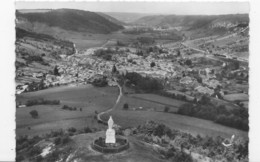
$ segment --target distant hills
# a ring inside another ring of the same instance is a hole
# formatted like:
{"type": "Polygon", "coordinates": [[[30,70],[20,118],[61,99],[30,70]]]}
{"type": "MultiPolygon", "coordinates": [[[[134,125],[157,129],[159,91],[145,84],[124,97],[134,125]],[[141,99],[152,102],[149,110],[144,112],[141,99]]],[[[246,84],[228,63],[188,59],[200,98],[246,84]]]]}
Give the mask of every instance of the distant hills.
{"type": "Polygon", "coordinates": [[[162,15],[146,16],[139,19],[132,23],[134,23],[134,24],[150,26],[171,27],[180,27],[191,30],[193,29],[206,28],[216,28],[214,27],[230,28],[236,26],[240,24],[248,24],[249,22],[249,15],[247,14],[236,14],[234,15],[209,15],[211,16],[205,15],[162,15]]]}
{"type": "Polygon", "coordinates": [[[104,12],[104,14],[108,15],[118,20],[127,24],[133,23],[134,22],[143,17],[145,17],[150,15],[152,14],[142,13],[129,13],[113,12],[104,12]]]}
{"type": "Polygon", "coordinates": [[[120,26],[123,26],[127,24],[123,21],[120,21],[120,20],[112,16],[111,16],[108,14],[100,12],[96,12],[96,13],[105,18],[111,22],[120,26]]]}
{"type": "MultiPolygon", "coordinates": [[[[17,26],[22,25],[23,28],[29,27],[34,25],[35,24],[41,24],[45,26],[46,27],[57,27],[66,30],[81,32],[98,33],[104,34],[113,32],[118,30],[123,29],[123,27],[120,22],[113,18],[109,16],[104,14],[100,14],[93,12],[71,9],[58,9],[54,10],[44,10],[44,12],[39,12],[35,11],[31,12],[27,11],[21,11],[17,10],[16,12],[16,16],[17,26]]],[[[34,26],[38,26],[40,25],[36,25],[34,26]]]]}

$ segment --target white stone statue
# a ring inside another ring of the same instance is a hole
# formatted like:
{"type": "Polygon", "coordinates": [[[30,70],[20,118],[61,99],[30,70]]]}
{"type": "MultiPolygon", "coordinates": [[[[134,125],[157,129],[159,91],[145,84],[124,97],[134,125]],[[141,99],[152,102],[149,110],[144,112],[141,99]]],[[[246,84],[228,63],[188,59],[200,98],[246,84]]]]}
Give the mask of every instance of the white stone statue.
{"type": "Polygon", "coordinates": [[[106,132],[106,136],[105,143],[107,143],[114,144],[116,141],[115,134],[115,130],[112,128],[114,124],[114,122],[111,116],[110,117],[108,121],[108,128],[106,132]]]}

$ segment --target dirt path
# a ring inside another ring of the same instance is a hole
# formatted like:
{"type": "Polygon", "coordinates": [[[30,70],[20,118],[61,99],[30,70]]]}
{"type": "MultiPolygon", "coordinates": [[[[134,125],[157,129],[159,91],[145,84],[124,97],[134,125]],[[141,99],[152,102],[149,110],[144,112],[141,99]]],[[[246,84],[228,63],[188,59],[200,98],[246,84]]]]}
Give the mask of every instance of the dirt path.
{"type": "Polygon", "coordinates": [[[116,108],[120,101],[123,95],[122,91],[122,87],[117,83],[117,85],[119,89],[119,94],[117,99],[113,107],[108,109],[105,111],[101,112],[97,114],[97,120],[102,123],[106,124],[107,122],[102,120],[101,117],[103,114],[108,113],[116,108]]]}

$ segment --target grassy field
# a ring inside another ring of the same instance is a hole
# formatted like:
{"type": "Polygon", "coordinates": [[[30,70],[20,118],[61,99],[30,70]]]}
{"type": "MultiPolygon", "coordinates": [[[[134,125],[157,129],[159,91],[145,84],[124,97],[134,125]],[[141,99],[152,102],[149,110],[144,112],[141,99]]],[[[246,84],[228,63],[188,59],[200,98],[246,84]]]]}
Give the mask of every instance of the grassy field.
{"type": "Polygon", "coordinates": [[[153,94],[133,94],[135,95],[131,95],[129,96],[134,97],[142,99],[156,102],[165,104],[174,106],[178,107],[184,104],[185,102],[186,104],[186,102],[179,100],[173,99],[168,97],[164,97],[159,95],[153,94]]]}
{"type": "Polygon", "coordinates": [[[165,97],[154,94],[129,94],[131,95],[124,96],[118,106],[118,109],[122,109],[124,103],[128,103],[130,109],[131,108],[137,108],[142,107],[145,109],[151,109],[154,111],[164,111],[165,106],[169,107],[170,108],[169,112],[176,112],[180,106],[186,102],[165,97]]]}
{"type": "Polygon", "coordinates": [[[117,124],[124,127],[137,126],[144,123],[148,120],[152,120],[163,123],[173,129],[178,129],[185,132],[195,135],[199,134],[205,136],[205,135],[212,136],[222,136],[227,138],[233,135],[239,136],[244,138],[248,138],[248,133],[244,131],[239,130],[232,128],[217,124],[211,121],[180,115],[172,113],[163,113],[165,104],[170,104],[174,106],[170,108],[170,112],[176,112],[179,106],[186,102],[165,97],[159,96],[152,94],[132,94],[128,96],[123,96],[122,100],[118,105],[116,109],[112,111],[108,114],[104,114],[102,117],[104,120],[108,120],[109,115],[112,115],[115,122],[117,124]],[[123,110],[123,104],[127,102],[129,106],[129,110],[123,110]],[[134,110],[131,108],[137,108],[139,107],[143,107],[143,110],[134,110]],[[147,111],[150,109],[152,111],[147,111]]]}
{"type": "MultiPolygon", "coordinates": [[[[122,109],[124,104],[127,103],[129,107],[129,109],[139,109],[137,108],[142,107],[143,110],[161,111],[164,111],[165,105],[166,104],[158,103],[151,101],[144,100],[140,98],[126,97],[125,95],[121,100],[121,102],[117,105],[117,109],[120,110],[122,109]]],[[[167,105],[170,108],[169,112],[175,112],[179,109],[178,108],[171,106],[167,105]]]]}
{"type": "Polygon", "coordinates": [[[225,99],[229,101],[237,101],[235,100],[244,101],[248,101],[249,99],[249,95],[247,94],[242,93],[239,93],[235,94],[229,94],[224,96],[224,100],[225,99]]]}
{"type": "Polygon", "coordinates": [[[195,118],[176,114],[159,112],[147,111],[132,111],[120,110],[116,110],[107,115],[104,115],[104,119],[108,119],[108,115],[112,115],[115,122],[117,124],[124,127],[137,126],[147,121],[148,120],[153,120],[164,124],[168,126],[173,129],[176,129],[195,135],[199,134],[203,136],[207,135],[210,136],[222,136],[228,138],[234,134],[238,137],[247,138],[248,138],[248,134],[247,132],[228,127],[217,124],[211,121],[195,118]]]}
{"type": "MultiPolygon", "coordinates": [[[[62,128],[66,129],[70,127],[81,128],[89,126],[90,127],[96,127],[106,129],[102,124],[98,124],[94,118],[94,111],[96,110],[99,112],[106,110],[114,105],[118,94],[118,89],[115,87],[96,88],[89,85],[82,86],[65,86],[53,88],[35,92],[25,93],[17,96],[17,102],[21,104],[25,103],[27,100],[41,98],[52,100],[56,99],[61,101],[61,105],[38,105],[22,108],[18,108],[16,112],[17,135],[38,135],[62,128]],[[65,104],[73,107],[82,108],[82,111],[74,111],[62,110],[61,107],[65,104]],[[37,110],[39,114],[39,119],[32,119],[29,113],[32,110],[37,110]],[[32,128],[29,131],[28,127],[32,128]]],[[[190,133],[194,135],[199,134],[204,135],[215,136],[220,135],[224,137],[229,137],[233,134],[247,138],[248,134],[246,132],[220,125],[210,121],[169,113],[162,112],[164,109],[165,105],[173,105],[170,108],[170,112],[175,112],[177,107],[186,102],[151,94],[131,94],[133,95],[123,97],[116,109],[109,114],[105,114],[103,117],[108,119],[108,115],[112,115],[115,121],[115,123],[125,127],[134,126],[138,126],[148,120],[152,120],[163,123],[170,127],[170,128],[177,129],[190,133]],[[137,108],[139,107],[148,108],[152,108],[154,111],[134,111],[130,108],[137,108]],[[128,111],[122,110],[124,103],[128,103],[130,109],[128,111]]]]}
{"type": "Polygon", "coordinates": [[[35,92],[25,93],[17,96],[17,103],[24,104],[27,100],[43,98],[43,99],[56,100],[60,100],[62,104],[58,105],[38,105],[22,108],[18,108],[16,111],[16,117],[17,135],[26,134],[32,135],[35,134],[40,134],[48,132],[51,130],[54,130],[62,128],[76,127],[77,128],[89,126],[95,126],[96,122],[93,118],[95,111],[103,111],[113,106],[118,94],[117,88],[113,87],[96,88],[89,85],[85,85],[76,87],[69,86],[65,86],[48,89],[35,92]],[[73,111],[63,110],[60,108],[64,105],[66,105],[78,108],[77,111],[73,111]],[[32,110],[37,110],[39,115],[39,119],[33,119],[29,113],[32,110]],[[31,127],[31,130],[28,130],[28,127],[31,127]],[[82,111],[78,110],[82,107],[82,111]]]}

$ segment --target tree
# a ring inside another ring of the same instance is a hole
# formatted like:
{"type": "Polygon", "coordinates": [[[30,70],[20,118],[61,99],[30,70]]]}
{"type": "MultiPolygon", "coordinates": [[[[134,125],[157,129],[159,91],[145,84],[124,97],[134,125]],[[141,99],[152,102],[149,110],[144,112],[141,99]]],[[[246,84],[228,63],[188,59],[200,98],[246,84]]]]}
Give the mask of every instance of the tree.
{"type": "Polygon", "coordinates": [[[185,64],[189,66],[192,65],[192,61],[188,59],[188,60],[185,61],[185,64]]]}
{"type": "Polygon", "coordinates": [[[154,67],[156,65],[155,62],[151,62],[150,65],[150,67],[154,67]]]}
{"type": "Polygon", "coordinates": [[[58,70],[58,66],[55,66],[54,69],[53,73],[55,74],[53,75],[59,76],[60,75],[58,70]]]}
{"type": "Polygon", "coordinates": [[[180,50],[177,51],[177,56],[180,56],[181,54],[180,50]]]}
{"type": "Polygon", "coordinates": [[[117,71],[117,69],[115,65],[113,65],[112,69],[112,73],[116,73],[117,71]]]}
{"type": "Polygon", "coordinates": [[[31,114],[32,118],[37,118],[38,116],[38,112],[36,110],[32,110],[31,112],[30,110],[30,116],[31,114]]]}
{"type": "Polygon", "coordinates": [[[210,98],[205,95],[203,95],[200,100],[199,103],[203,105],[207,105],[211,104],[211,102],[210,98]]]}

